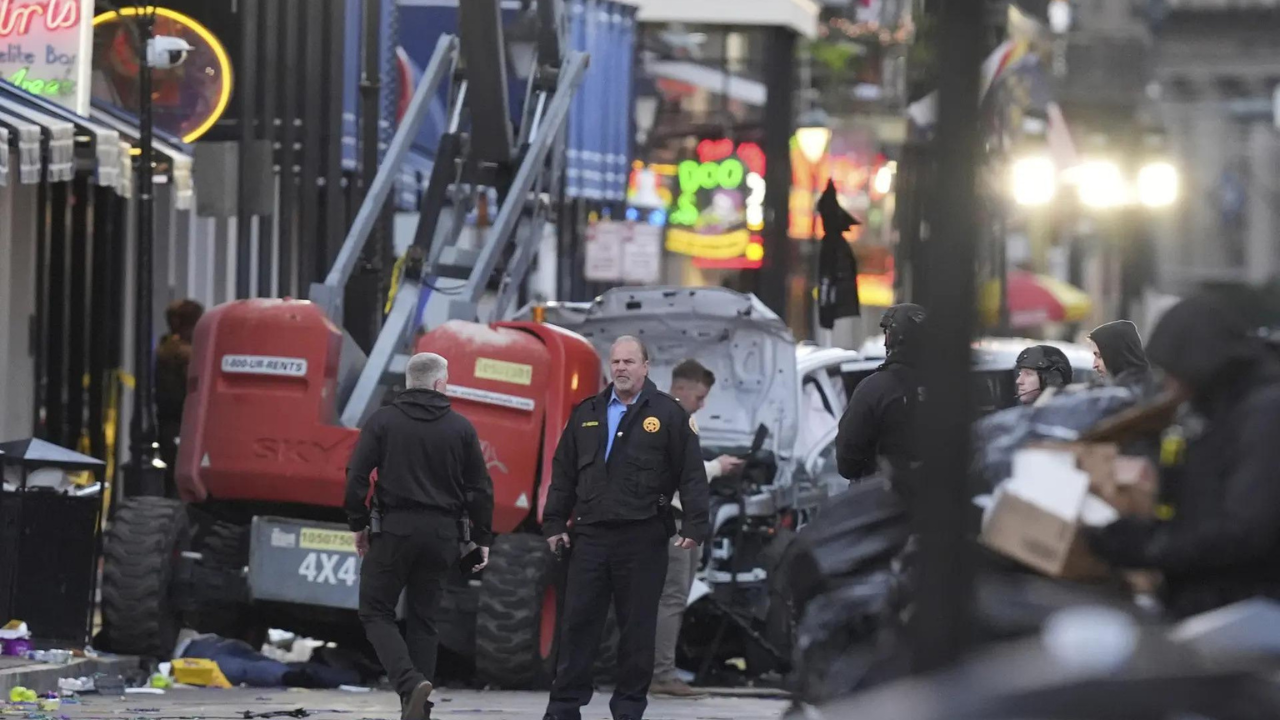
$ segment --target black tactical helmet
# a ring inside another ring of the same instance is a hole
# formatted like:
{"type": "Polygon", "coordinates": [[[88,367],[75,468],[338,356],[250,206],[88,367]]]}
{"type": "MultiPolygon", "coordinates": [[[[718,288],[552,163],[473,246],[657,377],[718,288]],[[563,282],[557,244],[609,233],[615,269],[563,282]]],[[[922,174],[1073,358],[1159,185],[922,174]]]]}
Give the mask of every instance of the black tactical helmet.
{"type": "Polygon", "coordinates": [[[880,327],[884,330],[886,351],[891,354],[902,349],[913,342],[914,335],[923,325],[926,319],[926,311],[921,305],[904,303],[889,307],[884,313],[880,322],[880,327]]]}
{"type": "Polygon", "coordinates": [[[1073,375],[1073,369],[1067,356],[1059,349],[1050,345],[1035,345],[1027,348],[1020,353],[1016,360],[1015,365],[1015,370],[1026,369],[1035,370],[1039,376],[1042,390],[1052,387],[1061,387],[1071,383],[1073,375]]]}

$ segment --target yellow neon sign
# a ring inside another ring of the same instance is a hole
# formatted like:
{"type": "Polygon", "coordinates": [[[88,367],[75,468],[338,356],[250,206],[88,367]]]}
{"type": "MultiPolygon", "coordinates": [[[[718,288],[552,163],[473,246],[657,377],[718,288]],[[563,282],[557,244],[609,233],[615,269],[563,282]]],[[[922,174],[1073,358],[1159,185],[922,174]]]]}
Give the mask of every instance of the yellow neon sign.
{"type": "Polygon", "coordinates": [[[183,142],[190,143],[207,133],[223,115],[229,103],[232,90],[232,65],[228,54],[218,39],[207,27],[190,17],[179,12],[163,7],[151,6],[146,8],[128,7],[115,11],[109,11],[93,17],[93,26],[112,21],[120,17],[131,17],[146,12],[172,20],[187,27],[197,34],[213,51],[223,78],[218,96],[213,110],[205,121],[182,137],[183,142]]]}

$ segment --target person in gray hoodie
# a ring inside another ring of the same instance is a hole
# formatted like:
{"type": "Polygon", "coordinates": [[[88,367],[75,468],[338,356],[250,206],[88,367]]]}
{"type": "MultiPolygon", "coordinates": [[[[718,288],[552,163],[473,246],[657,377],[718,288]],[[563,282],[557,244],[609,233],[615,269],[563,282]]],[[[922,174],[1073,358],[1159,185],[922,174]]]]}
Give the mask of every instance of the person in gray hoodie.
{"type": "Polygon", "coordinates": [[[1094,369],[1100,377],[1110,384],[1132,387],[1145,391],[1152,386],[1152,373],[1140,336],[1134,323],[1127,320],[1119,320],[1098,326],[1087,336],[1094,355],[1094,369]]]}

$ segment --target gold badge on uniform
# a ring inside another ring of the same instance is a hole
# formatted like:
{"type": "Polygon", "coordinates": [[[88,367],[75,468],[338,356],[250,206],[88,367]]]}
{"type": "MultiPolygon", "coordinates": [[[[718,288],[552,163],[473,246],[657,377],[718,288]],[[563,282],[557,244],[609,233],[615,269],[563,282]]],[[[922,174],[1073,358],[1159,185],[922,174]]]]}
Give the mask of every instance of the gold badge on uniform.
{"type": "Polygon", "coordinates": [[[645,419],[642,424],[643,429],[647,432],[652,433],[658,432],[661,426],[660,421],[655,417],[652,416],[645,419]]]}
{"type": "Polygon", "coordinates": [[[695,435],[699,435],[699,430],[698,426],[694,417],[690,416],[689,420],[689,424],[690,428],[695,435]]]}
{"type": "Polygon", "coordinates": [[[599,425],[599,421],[589,421],[582,423],[582,427],[595,427],[599,425]]]}

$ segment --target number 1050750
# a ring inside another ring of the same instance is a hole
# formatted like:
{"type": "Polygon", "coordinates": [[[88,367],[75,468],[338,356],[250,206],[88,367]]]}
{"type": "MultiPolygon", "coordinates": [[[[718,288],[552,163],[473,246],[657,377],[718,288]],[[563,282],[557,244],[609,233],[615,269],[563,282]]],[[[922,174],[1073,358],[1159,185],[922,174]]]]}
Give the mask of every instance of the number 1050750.
{"type": "Polygon", "coordinates": [[[299,567],[297,572],[309,582],[320,584],[337,585],[341,583],[351,588],[358,580],[357,557],[344,553],[309,552],[305,557],[299,567]]]}

